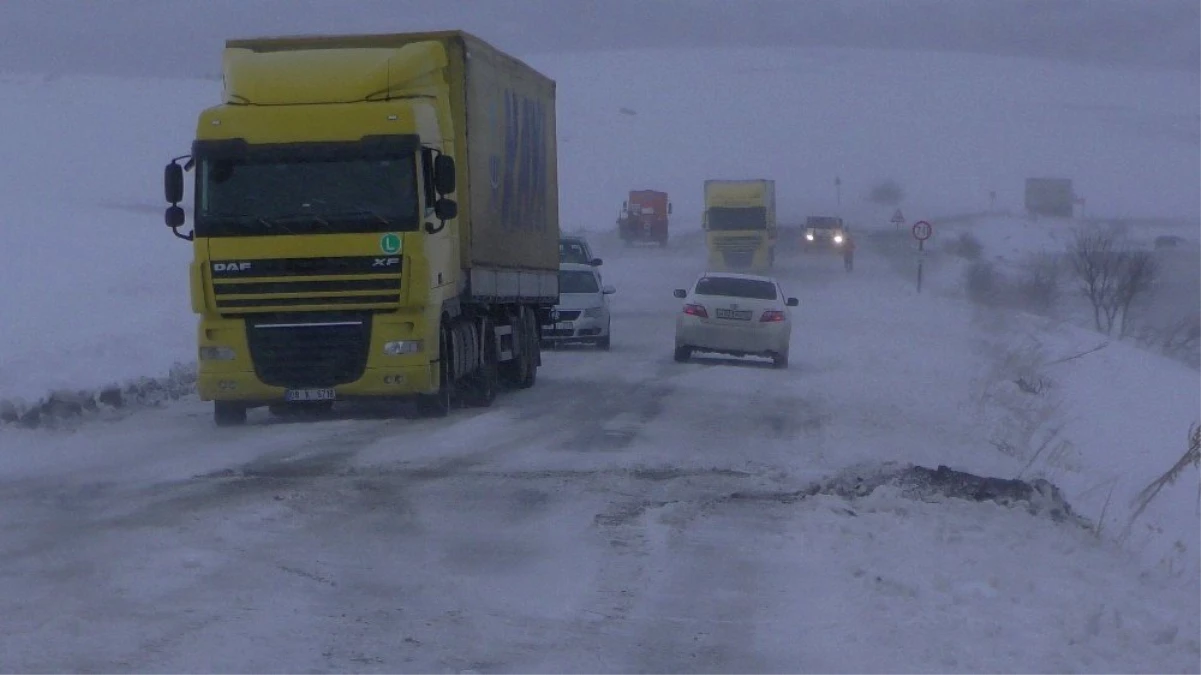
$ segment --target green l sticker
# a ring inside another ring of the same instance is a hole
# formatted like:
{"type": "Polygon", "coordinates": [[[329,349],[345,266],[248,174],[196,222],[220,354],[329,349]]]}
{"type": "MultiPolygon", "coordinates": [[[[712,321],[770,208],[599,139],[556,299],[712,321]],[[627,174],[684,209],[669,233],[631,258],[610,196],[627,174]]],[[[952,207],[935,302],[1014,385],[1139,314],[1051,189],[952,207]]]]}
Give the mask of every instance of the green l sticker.
{"type": "Polygon", "coordinates": [[[380,240],[380,247],[382,252],[389,255],[399,253],[401,249],[402,243],[401,237],[397,234],[393,233],[383,234],[380,240]]]}

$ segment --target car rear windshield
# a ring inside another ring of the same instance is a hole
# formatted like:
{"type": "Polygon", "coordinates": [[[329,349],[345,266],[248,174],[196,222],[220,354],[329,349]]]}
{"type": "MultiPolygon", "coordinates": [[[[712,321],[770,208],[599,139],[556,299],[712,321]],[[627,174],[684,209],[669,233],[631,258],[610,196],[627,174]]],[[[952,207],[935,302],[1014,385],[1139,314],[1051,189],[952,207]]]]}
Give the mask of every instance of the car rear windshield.
{"type": "Polygon", "coordinates": [[[559,276],[560,293],[595,293],[599,292],[599,287],[595,276],[592,272],[586,271],[560,271],[559,276]]]}
{"type": "Polygon", "coordinates": [[[706,277],[699,280],[696,285],[695,294],[699,295],[735,297],[766,300],[776,300],[777,296],[775,284],[768,281],[728,277],[706,277]]]}

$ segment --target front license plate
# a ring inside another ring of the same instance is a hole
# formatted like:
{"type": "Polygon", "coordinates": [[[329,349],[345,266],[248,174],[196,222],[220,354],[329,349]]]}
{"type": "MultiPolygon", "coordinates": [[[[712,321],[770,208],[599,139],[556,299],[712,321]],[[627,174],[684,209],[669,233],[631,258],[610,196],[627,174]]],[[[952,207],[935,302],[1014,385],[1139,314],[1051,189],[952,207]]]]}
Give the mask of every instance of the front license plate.
{"type": "Polygon", "coordinates": [[[335,389],[329,388],[327,389],[310,389],[288,390],[285,395],[286,401],[321,401],[336,400],[335,389]]]}
{"type": "Polygon", "coordinates": [[[561,322],[556,324],[555,325],[555,330],[573,330],[573,325],[569,322],[561,322]]]}

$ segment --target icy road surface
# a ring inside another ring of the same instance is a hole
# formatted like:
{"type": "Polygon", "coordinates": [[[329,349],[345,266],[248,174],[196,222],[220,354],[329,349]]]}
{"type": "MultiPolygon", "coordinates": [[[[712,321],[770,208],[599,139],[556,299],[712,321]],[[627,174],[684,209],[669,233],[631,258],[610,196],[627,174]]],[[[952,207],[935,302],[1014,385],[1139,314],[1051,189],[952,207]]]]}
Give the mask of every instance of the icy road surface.
{"type": "Polygon", "coordinates": [[[207,405],[193,400],[68,432],[0,430],[0,669],[5,671],[272,672],[356,671],[887,672],[1053,671],[1196,672],[1198,665],[1196,586],[1140,573],[1133,559],[1077,527],[989,503],[912,501],[884,488],[856,501],[826,495],[791,501],[786,494],[852,464],[902,461],[1013,477],[1018,469],[974,431],[967,392],[979,360],[966,311],[929,295],[917,296],[895,267],[864,249],[849,277],[835,258],[783,258],[785,289],[798,297],[790,371],[721,358],[676,365],[671,358],[675,287],[685,287],[699,268],[700,251],[609,248],[602,274],[616,287],[613,351],[568,349],[548,354],[535,389],[503,395],[490,410],[460,410],[447,420],[419,420],[361,410],[317,422],[280,422],[254,410],[247,428],[216,429],[207,405]]]}

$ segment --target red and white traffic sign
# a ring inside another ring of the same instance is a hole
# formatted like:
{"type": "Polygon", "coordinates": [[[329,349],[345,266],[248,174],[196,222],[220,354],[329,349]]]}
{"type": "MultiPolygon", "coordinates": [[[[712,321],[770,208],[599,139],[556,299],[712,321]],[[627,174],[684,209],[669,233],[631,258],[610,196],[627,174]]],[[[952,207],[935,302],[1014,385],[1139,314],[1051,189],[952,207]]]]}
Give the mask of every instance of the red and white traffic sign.
{"type": "Polygon", "coordinates": [[[920,242],[929,239],[932,234],[932,228],[931,224],[925,221],[917,221],[912,228],[912,235],[920,242]]]}
{"type": "Polygon", "coordinates": [[[894,213],[890,221],[891,222],[897,224],[904,224],[906,221],[899,207],[894,213]]]}

